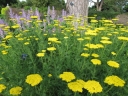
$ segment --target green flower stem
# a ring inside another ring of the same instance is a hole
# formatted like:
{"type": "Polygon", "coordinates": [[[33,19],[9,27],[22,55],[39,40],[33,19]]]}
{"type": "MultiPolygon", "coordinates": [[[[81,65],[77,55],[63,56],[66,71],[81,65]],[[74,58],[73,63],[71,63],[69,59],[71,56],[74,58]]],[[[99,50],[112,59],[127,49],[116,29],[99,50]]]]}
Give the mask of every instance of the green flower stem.
{"type": "Polygon", "coordinates": [[[105,94],[109,92],[114,86],[111,86],[105,93],[105,94]]]}
{"type": "Polygon", "coordinates": [[[92,96],[93,96],[93,94],[89,95],[92,96]]]}
{"type": "Polygon", "coordinates": [[[77,96],[75,91],[74,96],[77,96]]]}
{"type": "Polygon", "coordinates": [[[92,75],[92,79],[94,79],[95,78],[96,68],[97,65],[95,65],[94,70],[92,75]]]}
{"type": "Polygon", "coordinates": [[[115,58],[117,57],[121,50],[125,47],[126,43],[125,40],[117,53],[116,57],[115,58]]]}

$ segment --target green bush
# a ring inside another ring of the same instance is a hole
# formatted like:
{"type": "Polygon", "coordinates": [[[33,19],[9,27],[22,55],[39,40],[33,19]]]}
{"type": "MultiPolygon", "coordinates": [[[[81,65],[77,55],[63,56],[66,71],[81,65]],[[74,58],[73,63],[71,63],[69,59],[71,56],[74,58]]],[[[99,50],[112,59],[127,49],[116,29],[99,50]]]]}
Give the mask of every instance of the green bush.
{"type": "Polygon", "coordinates": [[[9,7],[6,7],[1,9],[1,13],[2,15],[6,15],[7,9],[8,11],[9,7]]]}
{"type": "Polygon", "coordinates": [[[97,19],[106,18],[107,19],[111,19],[115,17],[120,13],[116,12],[115,12],[112,10],[106,11],[108,10],[102,11],[100,11],[90,10],[88,16],[91,17],[95,15],[97,15],[97,19]]]}

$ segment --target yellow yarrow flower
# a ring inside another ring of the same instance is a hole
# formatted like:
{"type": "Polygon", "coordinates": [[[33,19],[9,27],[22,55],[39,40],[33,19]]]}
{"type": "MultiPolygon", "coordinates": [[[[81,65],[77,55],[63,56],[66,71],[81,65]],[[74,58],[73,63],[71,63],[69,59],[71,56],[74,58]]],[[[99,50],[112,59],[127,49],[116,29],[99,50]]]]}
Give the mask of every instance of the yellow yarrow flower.
{"type": "Polygon", "coordinates": [[[103,89],[99,82],[94,80],[88,80],[86,83],[85,81],[84,88],[89,91],[89,93],[93,94],[94,93],[102,92],[102,88],[103,89]]]}
{"type": "Polygon", "coordinates": [[[128,37],[121,36],[117,38],[120,40],[127,41],[128,41],[128,37]]]}
{"type": "Polygon", "coordinates": [[[23,88],[18,86],[16,87],[11,88],[9,92],[10,92],[11,95],[16,95],[16,96],[20,94],[21,94],[22,89],[23,88]]]}
{"type": "Polygon", "coordinates": [[[46,50],[42,50],[42,52],[46,52],[46,50]]]}
{"type": "Polygon", "coordinates": [[[104,83],[107,83],[109,85],[113,85],[117,87],[120,86],[118,87],[123,87],[125,83],[126,82],[118,77],[119,76],[111,75],[113,76],[109,76],[105,78],[104,83]]]}
{"type": "Polygon", "coordinates": [[[96,57],[94,58],[99,57],[99,55],[95,53],[94,53],[90,56],[96,57]]]}
{"type": "Polygon", "coordinates": [[[101,44],[86,44],[85,46],[91,49],[96,49],[103,48],[105,47],[101,44]]]}
{"type": "Polygon", "coordinates": [[[43,79],[39,74],[31,74],[29,75],[28,75],[25,82],[31,85],[31,86],[35,86],[39,84],[43,79]]]}
{"type": "Polygon", "coordinates": [[[52,38],[48,38],[49,43],[50,42],[54,42],[58,40],[58,38],[54,37],[50,37],[52,38]]]}
{"type": "Polygon", "coordinates": [[[101,61],[98,59],[92,59],[91,62],[95,65],[101,65],[101,61]]]}
{"type": "Polygon", "coordinates": [[[83,85],[76,81],[74,82],[72,82],[68,83],[68,88],[72,90],[74,92],[83,92],[83,88],[82,90],[83,86],[83,85]]]}
{"type": "Polygon", "coordinates": [[[85,39],[81,38],[77,38],[78,41],[83,41],[85,39]]]}
{"type": "Polygon", "coordinates": [[[9,54],[8,53],[8,51],[4,50],[2,51],[1,51],[3,55],[9,54]]]}
{"type": "Polygon", "coordinates": [[[66,36],[65,35],[64,39],[70,38],[66,36]]]}
{"type": "Polygon", "coordinates": [[[107,40],[101,40],[100,42],[104,44],[112,44],[112,42],[107,40]]]}
{"type": "Polygon", "coordinates": [[[25,39],[23,38],[18,38],[19,41],[23,41],[25,39]]]}
{"type": "Polygon", "coordinates": [[[45,53],[39,53],[35,55],[38,57],[44,57],[45,53]]]}
{"type": "Polygon", "coordinates": [[[29,45],[29,42],[25,42],[24,45],[29,45]]]}
{"type": "Polygon", "coordinates": [[[85,57],[89,57],[91,55],[87,53],[82,53],[81,56],[85,57]]]}
{"type": "Polygon", "coordinates": [[[90,50],[87,48],[83,48],[83,50],[90,50]]]}
{"type": "Polygon", "coordinates": [[[100,38],[106,40],[107,40],[111,39],[109,38],[104,36],[102,37],[100,38]]]}
{"type": "Polygon", "coordinates": [[[53,51],[57,49],[54,47],[50,47],[46,49],[49,51],[53,51]]]}
{"type": "Polygon", "coordinates": [[[116,55],[116,53],[115,52],[111,52],[112,55],[116,55]]]}
{"type": "Polygon", "coordinates": [[[3,39],[9,39],[13,37],[12,35],[5,35],[7,36],[3,39]]]}
{"type": "Polygon", "coordinates": [[[38,39],[40,38],[35,38],[36,41],[40,40],[38,39]]]}
{"type": "Polygon", "coordinates": [[[20,27],[20,25],[16,24],[18,25],[10,26],[15,29],[16,29],[20,27]]]}
{"type": "Polygon", "coordinates": [[[107,64],[110,66],[115,68],[119,68],[120,65],[115,61],[110,61],[112,60],[108,61],[107,60],[107,64]]]}
{"type": "Polygon", "coordinates": [[[6,89],[6,86],[2,84],[0,84],[0,92],[1,94],[3,90],[6,89]]]}
{"type": "Polygon", "coordinates": [[[60,74],[59,77],[60,78],[64,81],[69,82],[75,79],[75,75],[71,72],[63,72],[63,74],[60,74]]]}
{"type": "Polygon", "coordinates": [[[29,18],[33,19],[37,19],[39,17],[37,16],[32,16],[29,18]]]}
{"type": "Polygon", "coordinates": [[[52,74],[48,74],[48,77],[52,77],[52,74]]]}

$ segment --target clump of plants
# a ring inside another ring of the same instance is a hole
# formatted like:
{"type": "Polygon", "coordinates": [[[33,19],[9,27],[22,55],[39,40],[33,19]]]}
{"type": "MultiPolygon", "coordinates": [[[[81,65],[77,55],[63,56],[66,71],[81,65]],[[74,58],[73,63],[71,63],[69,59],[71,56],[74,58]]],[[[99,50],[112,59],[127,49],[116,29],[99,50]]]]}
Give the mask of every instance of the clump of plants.
{"type": "MultiPolygon", "coordinates": [[[[110,20],[103,19],[99,20],[95,20],[96,16],[92,17],[87,17],[91,19],[90,25],[87,24],[85,17],[81,17],[77,18],[72,15],[67,17],[63,9],[61,18],[55,18],[54,9],[52,15],[47,14],[43,20],[41,20],[38,10],[34,11],[34,13],[31,9],[28,13],[22,11],[20,15],[14,15],[10,9],[10,22],[5,22],[1,19],[0,26],[0,37],[1,35],[0,44],[0,73],[1,71],[0,80],[0,94],[7,96],[17,96],[15,95],[24,96],[105,96],[109,95],[114,96],[126,96],[128,93],[128,83],[127,85],[128,77],[128,66],[127,62],[128,56],[128,50],[127,52],[128,44],[127,45],[128,38],[128,34],[127,27],[120,24],[116,25],[110,20]]],[[[111,20],[115,21],[118,19],[113,19],[111,20]]]]}

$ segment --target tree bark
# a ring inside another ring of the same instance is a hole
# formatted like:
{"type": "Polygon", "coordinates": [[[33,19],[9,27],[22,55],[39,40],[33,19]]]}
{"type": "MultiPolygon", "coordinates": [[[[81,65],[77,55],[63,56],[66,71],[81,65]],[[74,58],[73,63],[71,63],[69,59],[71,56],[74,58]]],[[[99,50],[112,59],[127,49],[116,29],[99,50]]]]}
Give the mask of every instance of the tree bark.
{"type": "MultiPolygon", "coordinates": [[[[102,0],[99,2],[98,3],[97,11],[101,11],[102,9],[102,7],[104,0],[102,0]]],[[[99,1],[100,0],[98,0],[98,1],[99,1]]]]}
{"type": "Polygon", "coordinates": [[[66,7],[69,14],[69,15],[73,15],[77,17],[81,16],[80,15],[84,16],[88,16],[88,8],[89,0],[67,0],[67,2],[66,7]]]}
{"type": "Polygon", "coordinates": [[[102,5],[103,7],[104,0],[97,0],[96,2],[92,0],[89,0],[95,4],[96,8],[97,11],[101,11],[102,9],[102,5]]]}

